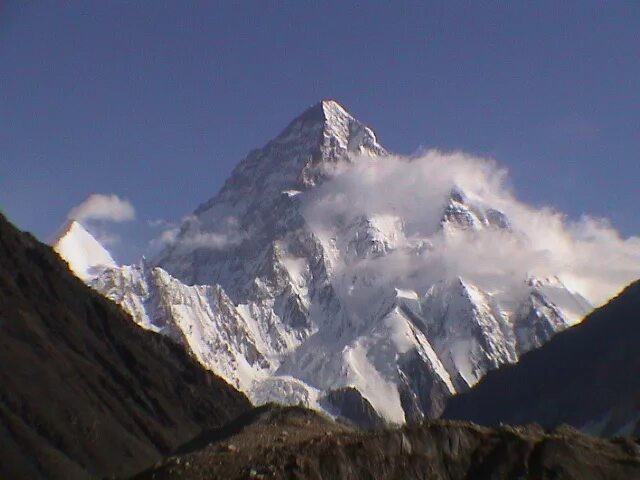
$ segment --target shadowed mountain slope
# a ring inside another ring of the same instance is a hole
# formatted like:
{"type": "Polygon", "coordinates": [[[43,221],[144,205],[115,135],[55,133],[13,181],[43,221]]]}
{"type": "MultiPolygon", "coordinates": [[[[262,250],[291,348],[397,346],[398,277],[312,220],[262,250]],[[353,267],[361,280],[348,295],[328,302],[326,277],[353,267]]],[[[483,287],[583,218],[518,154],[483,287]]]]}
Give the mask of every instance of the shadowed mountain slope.
{"type": "Polygon", "coordinates": [[[593,312],[583,322],[556,336],[542,347],[523,356],[519,363],[490,373],[472,390],[451,399],[443,417],[464,419],[485,424],[537,422],[549,426],[563,422],[601,435],[621,434],[640,435],[640,281],[632,284],[606,305],[593,312]]]}
{"type": "Polygon", "coordinates": [[[20,232],[0,214],[0,478],[83,478],[111,475],[128,475],[147,467],[173,448],[198,434],[202,428],[221,425],[250,407],[248,399],[219,378],[206,371],[179,346],[164,336],[140,329],[120,308],[78,280],[53,250],[39,242],[29,234],[20,232]]]}

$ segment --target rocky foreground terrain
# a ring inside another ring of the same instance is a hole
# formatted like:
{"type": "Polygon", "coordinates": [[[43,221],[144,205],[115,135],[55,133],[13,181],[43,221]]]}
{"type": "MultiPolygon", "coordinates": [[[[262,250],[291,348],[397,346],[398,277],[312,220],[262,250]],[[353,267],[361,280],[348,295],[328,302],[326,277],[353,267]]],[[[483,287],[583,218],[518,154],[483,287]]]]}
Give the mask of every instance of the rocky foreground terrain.
{"type": "Polygon", "coordinates": [[[629,439],[604,439],[592,437],[565,426],[546,431],[536,425],[521,427],[504,426],[489,428],[458,421],[431,421],[395,429],[363,431],[347,425],[336,423],[319,413],[298,407],[280,407],[272,404],[257,408],[224,427],[206,432],[178,449],[173,456],[134,478],[138,480],[189,479],[403,479],[475,480],[522,479],[640,479],[640,445],[629,439]]]}

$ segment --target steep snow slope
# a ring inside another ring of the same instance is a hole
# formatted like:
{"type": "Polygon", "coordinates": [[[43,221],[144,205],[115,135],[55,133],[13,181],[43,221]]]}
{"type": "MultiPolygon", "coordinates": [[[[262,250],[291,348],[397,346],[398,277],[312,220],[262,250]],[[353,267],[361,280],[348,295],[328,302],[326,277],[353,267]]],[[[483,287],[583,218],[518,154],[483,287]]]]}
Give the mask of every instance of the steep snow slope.
{"type": "Polygon", "coordinates": [[[108,251],[76,220],[72,220],[66,226],[53,244],[54,249],[68,264],[70,269],[80,278],[84,280],[88,280],[96,276],[100,270],[106,267],[115,267],[116,263],[108,251]]]}
{"type": "Polygon", "coordinates": [[[269,363],[264,356],[265,346],[261,344],[262,350],[255,345],[261,338],[251,316],[243,316],[218,285],[192,286],[185,285],[160,268],[151,268],[142,263],[137,266],[128,266],[107,270],[92,283],[93,287],[124,307],[142,327],[162,333],[187,346],[199,361],[243,390],[249,390],[253,380],[261,370],[268,369],[269,363]]]}
{"type": "Polygon", "coordinates": [[[399,423],[439,415],[447,397],[476,383],[488,370],[517,360],[520,354],[545,342],[553,334],[579,319],[590,307],[586,301],[556,280],[528,278],[505,280],[482,284],[463,278],[417,269],[402,262],[409,257],[418,262],[437,256],[442,245],[470,242],[489,231],[521,241],[505,214],[455,187],[438,201],[439,216],[418,228],[396,211],[364,212],[355,206],[339,211],[323,208],[323,215],[317,215],[318,206],[326,207],[327,198],[321,188],[346,164],[363,161],[385,162],[389,157],[373,132],[335,102],[326,100],[308,109],[263,149],[253,151],[238,165],[218,195],[201,205],[184,221],[175,240],[148,264],[105,271],[92,285],[127,308],[142,326],[163,331],[187,345],[201,362],[249,394],[255,402],[274,400],[317,406],[325,404],[328,393],[353,386],[363,398],[353,400],[359,405],[370,405],[388,421],[399,423]]]}

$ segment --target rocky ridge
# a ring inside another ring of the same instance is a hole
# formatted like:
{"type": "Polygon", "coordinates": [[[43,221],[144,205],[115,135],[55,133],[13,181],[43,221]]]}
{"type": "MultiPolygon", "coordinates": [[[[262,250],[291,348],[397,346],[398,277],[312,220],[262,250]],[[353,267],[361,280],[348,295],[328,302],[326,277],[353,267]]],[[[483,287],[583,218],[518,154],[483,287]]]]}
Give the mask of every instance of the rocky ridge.
{"type": "Polygon", "coordinates": [[[316,413],[296,407],[285,408],[268,405],[250,412],[224,428],[207,432],[182,447],[162,463],[134,478],[138,480],[201,479],[344,479],[402,479],[481,480],[544,479],[585,480],[634,479],[640,475],[640,445],[628,439],[605,440],[590,437],[566,426],[546,431],[538,426],[488,428],[464,422],[430,421],[397,429],[363,432],[346,425],[340,425],[316,413]]]}

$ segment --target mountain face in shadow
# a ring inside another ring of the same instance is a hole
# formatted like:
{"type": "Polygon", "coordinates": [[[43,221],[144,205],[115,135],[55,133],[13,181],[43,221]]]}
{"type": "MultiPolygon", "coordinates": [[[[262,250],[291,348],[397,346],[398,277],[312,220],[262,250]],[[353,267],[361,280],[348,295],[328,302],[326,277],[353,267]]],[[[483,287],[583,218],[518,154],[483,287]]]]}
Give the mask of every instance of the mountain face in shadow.
{"type": "Polygon", "coordinates": [[[593,312],[580,324],[556,336],[541,348],[524,355],[518,364],[492,372],[473,389],[450,400],[443,417],[469,420],[485,424],[537,422],[545,426],[567,423],[592,433],[604,435],[640,435],[640,281],[632,284],[607,304],[593,312]]]}
{"type": "Polygon", "coordinates": [[[221,425],[250,407],[248,399],[216,376],[206,371],[180,347],[165,337],[140,329],[120,308],[85,285],[68,271],[67,265],[50,249],[29,234],[20,232],[0,214],[0,478],[82,478],[132,474],[152,464],[173,448],[198,434],[203,429],[221,425]]]}

